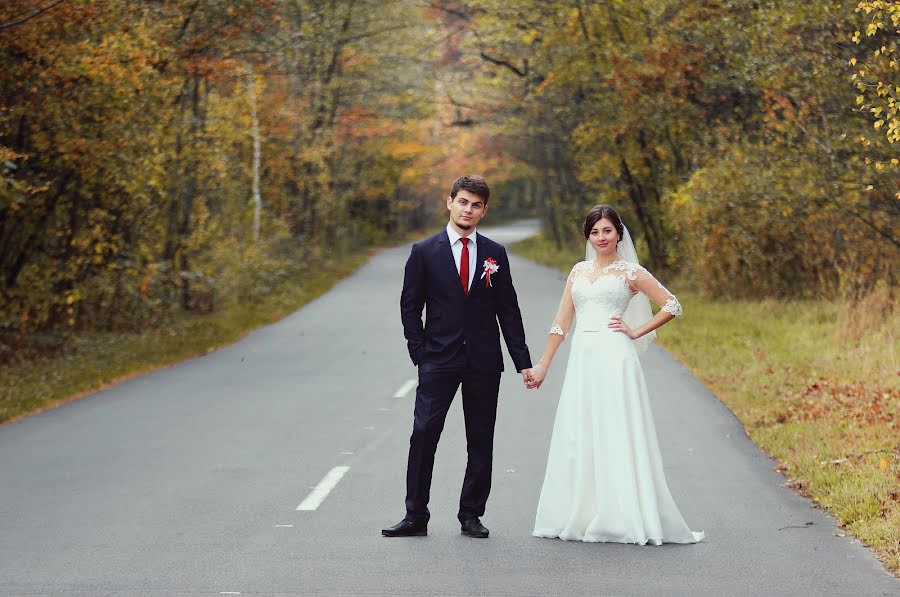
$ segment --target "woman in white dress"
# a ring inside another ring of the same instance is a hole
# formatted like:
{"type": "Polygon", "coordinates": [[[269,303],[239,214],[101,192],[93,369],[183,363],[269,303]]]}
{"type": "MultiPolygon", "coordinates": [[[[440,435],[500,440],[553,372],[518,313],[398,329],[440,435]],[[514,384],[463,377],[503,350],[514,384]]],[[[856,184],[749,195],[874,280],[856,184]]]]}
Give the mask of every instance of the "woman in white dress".
{"type": "Polygon", "coordinates": [[[542,358],[532,370],[528,384],[532,389],[541,386],[555,353],[567,335],[573,339],[554,424],[545,477],[536,514],[533,536],[592,542],[612,542],[641,544],[694,543],[703,539],[703,532],[691,532],[671,497],[664,474],[644,376],[636,350],[655,335],[654,330],[683,312],[678,299],[639,264],[627,231],[612,206],[595,206],[586,217],[584,229],[589,259],[575,265],[568,279],[542,358]],[[659,304],[662,310],[652,316],[647,296],[659,304]],[[567,334],[576,314],[578,322],[573,333],[567,334]]]}

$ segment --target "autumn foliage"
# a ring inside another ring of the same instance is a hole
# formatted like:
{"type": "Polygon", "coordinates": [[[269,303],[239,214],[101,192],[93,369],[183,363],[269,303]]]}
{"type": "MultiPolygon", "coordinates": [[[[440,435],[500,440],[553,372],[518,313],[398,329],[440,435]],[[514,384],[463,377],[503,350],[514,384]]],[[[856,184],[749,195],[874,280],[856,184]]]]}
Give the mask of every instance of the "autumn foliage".
{"type": "Polygon", "coordinates": [[[25,0],[0,4],[0,333],[5,336],[61,327],[131,328],[152,325],[172,310],[205,312],[267,291],[285,260],[313,262],[334,251],[352,251],[429,223],[452,178],[468,171],[485,174],[495,189],[492,214],[538,212],[558,245],[578,245],[580,219],[588,207],[603,201],[620,207],[650,267],[680,271],[711,294],[729,297],[863,296],[877,286],[895,287],[900,214],[897,115],[897,3],[877,1],[747,3],[736,0],[468,1],[275,0],[120,2],[116,0],[25,0]]]}
{"type": "Polygon", "coordinates": [[[408,93],[410,80],[428,80],[421,73],[430,57],[425,19],[404,17],[409,2],[344,1],[334,2],[261,0],[128,2],[112,0],[25,1],[0,3],[0,336],[58,327],[131,329],[154,324],[172,310],[208,312],[225,302],[267,292],[285,260],[310,262],[341,248],[357,251],[379,239],[421,225],[430,213],[418,195],[421,130],[413,123],[428,112],[408,93]],[[260,213],[260,239],[254,239],[254,211],[260,213]]]}
{"type": "Polygon", "coordinates": [[[495,115],[496,133],[504,135],[535,181],[533,200],[559,244],[578,244],[578,220],[592,204],[604,202],[618,206],[638,238],[639,249],[653,268],[681,271],[712,295],[730,297],[861,297],[880,284],[896,286],[894,266],[900,256],[900,164],[896,131],[898,11],[897,2],[753,3],[730,0],[561,2],[472,0],[452,4],[469,33],[463,48],[483,59],[480,78],[471,82],[471,96],[480,97],[495,115]]]}

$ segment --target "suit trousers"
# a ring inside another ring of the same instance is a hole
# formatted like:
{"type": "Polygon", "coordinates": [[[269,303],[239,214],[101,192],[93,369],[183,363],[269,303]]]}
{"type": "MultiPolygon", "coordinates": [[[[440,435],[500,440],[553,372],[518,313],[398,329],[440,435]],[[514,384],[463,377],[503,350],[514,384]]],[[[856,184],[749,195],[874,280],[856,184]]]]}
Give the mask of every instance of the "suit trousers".
{"type": "Polygon", "coordinates": [[[461,522],[484,514],[491,486],[494,429],[497,409],[500,373],[474,372],[466,368],[422,363],[418,369],[418,387],[416,393],[413,430],[411,437],[407,473],[406,518],[416,522],[427,522],[430,517],[428,506],[436,450],[448,411],[461,384],[468,457],[466,470],[460,497],[458,517],[461,522]]]}

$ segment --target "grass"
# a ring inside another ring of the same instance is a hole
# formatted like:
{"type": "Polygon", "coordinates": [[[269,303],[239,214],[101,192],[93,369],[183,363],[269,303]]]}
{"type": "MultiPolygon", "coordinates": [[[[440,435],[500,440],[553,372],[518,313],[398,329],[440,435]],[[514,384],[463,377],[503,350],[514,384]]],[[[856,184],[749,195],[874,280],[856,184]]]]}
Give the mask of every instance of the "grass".
{"type": "Polygon", "coordinates": [[[265,293],[260,300],[252,300],[232,305],[219,312],[207,315],[182,314],[139,333],[95,332],[64,334],[63,349],[51,351],[52,356],[34,357],[0,367],[0,424],[38,412],[95,391],[115,382],[198,355],[202,355],[233,342],[257,327],[276,321],[329,290],[333,285],[363,264],[370,256],[370,252],[358,252],[348,257],[325,260],[316,267],[295,276],[288,276],[285,282],[265,293]]]}
{"type": "MultiPolygon", "coordinates": [[[[735,413],[754,442],[780,463],[778,468],[787,478],[787,484],[833,514],[841,527],[867,544],[891,572],[900,576],[900,376],[898,370],[900,316],[893,308],[889,291],[883,289],[858,304],[850,305],[827,301],[712,301],[697,293],[677,292],[686,311],[677,324],[659,334],[660,342],[681,361],[735,413]]],[[[511,246],[517,253],[567,272],[583,255],[574,251],[558,251],[544,237],[534,237],[511,246]]],[[[669,287],[678,291],[678,281],[666,281],[669,287]]]]}

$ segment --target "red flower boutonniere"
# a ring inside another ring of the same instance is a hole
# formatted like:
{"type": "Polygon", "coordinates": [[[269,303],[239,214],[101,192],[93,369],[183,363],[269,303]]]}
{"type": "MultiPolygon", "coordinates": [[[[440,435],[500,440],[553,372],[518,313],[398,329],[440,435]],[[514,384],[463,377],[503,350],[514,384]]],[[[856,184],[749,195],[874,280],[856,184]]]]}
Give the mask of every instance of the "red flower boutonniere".
{"type": "Polygon", "coordinates": [[[481,278],[486,278],[486,287],[492,287],[491,276],[492,273],[496,273],[499,269],[499,266],[493,258],[489,258],[484,261],[483,266],[484,270],[481,278]]]}

